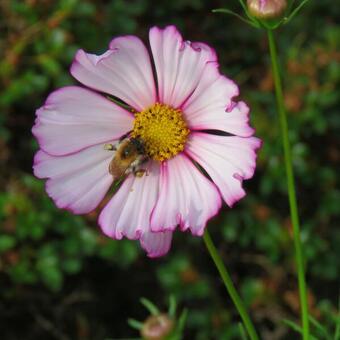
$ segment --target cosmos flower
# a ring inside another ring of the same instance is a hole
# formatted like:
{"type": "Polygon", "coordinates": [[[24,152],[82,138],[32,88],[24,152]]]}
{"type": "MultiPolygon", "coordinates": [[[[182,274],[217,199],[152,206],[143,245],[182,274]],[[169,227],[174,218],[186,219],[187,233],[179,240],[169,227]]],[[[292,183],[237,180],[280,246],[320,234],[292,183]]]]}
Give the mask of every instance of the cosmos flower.
{"type": "Polygon", "coordinates": [[[149,33],[151,55],[140,39],[134,36],[122,36],[112,40],[107,51],[101,55],[90,54],[80,50],[76,53],[70,72],[85,87],[71,86],[61,88],[49,95],[45,103],[36,113],[36,121],[32,131],[41,148],[34,157],[34,174],[39,178],[47,178],[46,191],[58,207],[67,209],[76,214],[86,214],[95,209],[118,178],[114,176],[114,170],[122,154],[121,145],[126,141],[139,143],[142,159],[127,168],[121,179],[121,184],[99,215],[99,225],[105,234],[115,239],[127,238],[138,239],[150,257],[158,257],[169,251],[173,232],[178,225],[181,231],[190,230],[193,235],[202,236],[209,219],[218,213],[223,199],[229,207],[246,195],[241,182],[252,177],[255,169],[256,151],[260,145],[260,140],[252,136],[254,131],[249,125],[249,109],[244,102],[233,100],[240,93],[235,83],[219,73],[216,52],[204,43],[184,41],[174,25],[162,29],[153,26],[149,33]],[[125,105],[117,105],[117,99],[125,105]]]}

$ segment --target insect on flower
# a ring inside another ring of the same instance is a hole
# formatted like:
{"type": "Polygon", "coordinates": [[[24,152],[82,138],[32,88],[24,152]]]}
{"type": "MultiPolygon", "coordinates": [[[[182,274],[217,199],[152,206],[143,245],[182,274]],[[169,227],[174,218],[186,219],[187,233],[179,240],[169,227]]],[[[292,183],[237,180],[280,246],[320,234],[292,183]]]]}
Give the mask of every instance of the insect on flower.
{"type": "Polygon", "coordinates": [[[241,182],[252,177],[255,169],[256,151],[260,145],[260,140],[253,136],[254,131],[249,125],[249,108],[244,102],[233,100],[239,94],[238,85],[220,73],[215,51],[204,43],[184,41],[175,26],[169,26],[163,29],[156,27],[150,29],[149,36],[151,55],[141,40],[134,36],[123,36],[112,40],[107,51],[100,55],[85,53],[82,49],[77,52],[71,67],[71,74],[86,87],[70,86],[59,89],[49,95],[45,103],[36,113],[37,118],[32,131],[38,141],[40,149],[34,159],[34,174],[40,178],[47,178],[46,191],[59,208],[68,209],[76,214],[85,214],[96,208],[103,199],[114,181],[121,179],[120,187],[100,213],[99,224],[103,232],[110,237],[117,239],[124,237],[140,240],[142,246],[150,257],[161,256],[168,252],[174,231],[178,226],[182,231],[190,230],[193,235],[202,236],[209,219],[218,213],[223,199],[230,207],[245,195],[241,182]]]}
{"type": "Polygon", "coordinates": [[[148,155],[146,154],[144,144],[142,140],[138,138],[130,138],[128,137],[121,140],[117,146],[110,144],[105,144],[104,147],[107,150],[115,150],[116,152],[111,161],[109,165],[109,171],[115,181],[123,176],[128,174],[132,172],[137,176],[141,176],[146,172],[142,169],[138,169],[140,165],[144,163],[148,159],[148,155]]]}

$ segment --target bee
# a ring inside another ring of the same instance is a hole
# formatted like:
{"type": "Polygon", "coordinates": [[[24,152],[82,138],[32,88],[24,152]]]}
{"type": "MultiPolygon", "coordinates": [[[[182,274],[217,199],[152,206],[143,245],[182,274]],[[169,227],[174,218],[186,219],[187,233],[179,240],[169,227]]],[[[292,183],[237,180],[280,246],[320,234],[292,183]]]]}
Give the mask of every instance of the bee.
{"type": "Polygon", "coordinates": [[[139,166],[148,160],[148,156],[146,155],[143,141],[141,139],[132,137],[124,137],[115,147],[111,144],[105,144],[104,148],[107,150],[114,150],[116,151],[109,165],[109,172],[115,180],[120,178],[125,175],[129,174],[133,172],[136,177],[142,177],[146,171],[142,169],[138,169],[139,166]]]}

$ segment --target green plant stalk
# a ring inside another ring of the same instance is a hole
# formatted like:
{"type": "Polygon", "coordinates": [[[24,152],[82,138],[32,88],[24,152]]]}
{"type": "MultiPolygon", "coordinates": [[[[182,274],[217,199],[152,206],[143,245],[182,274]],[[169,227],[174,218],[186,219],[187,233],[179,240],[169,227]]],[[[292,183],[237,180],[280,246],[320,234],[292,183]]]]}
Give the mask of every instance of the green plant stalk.
{"type": "Polygon", "coordinates": [[[234,285],[228,272],[210,236],[206,228],[203,238],[206,246],[217,268],[227,290],[241,317],[245,327],[248,333],[251,340],[260,340],[257,334],[254,326],[242,301],[236,290],[234,285]]]}
{"type": "Polygon", "coordinates": [[[288,126],[284,102],[281,80],[279,72],[278,61],[273,30],[267,30],[272,68],[275,86],[276,97],[280,123],[281,132],[283,143],[285,165],[288,188],[288,192],[291,218],[292,222],[293,230],[295,251],[298,276],[298,280],[300,301],[300,305],[302,317],[303,339],[305,340],[309,340],[309,321],[308,314],[307,293],[305,277],[304,265],[302,249],[300,231],[299,220],[293,171],[291,150],[290,145],[288,131],[288,126]]]}

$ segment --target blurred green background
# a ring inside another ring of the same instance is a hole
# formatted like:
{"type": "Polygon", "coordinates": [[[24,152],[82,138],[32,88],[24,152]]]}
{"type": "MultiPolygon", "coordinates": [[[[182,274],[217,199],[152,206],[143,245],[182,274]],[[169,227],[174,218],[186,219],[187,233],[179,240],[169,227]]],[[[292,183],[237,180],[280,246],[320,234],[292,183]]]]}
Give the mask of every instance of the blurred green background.
{"type": "MultiPolygon", "coordinates": [[[[234,18],[211,13],[211,9],[225,7],[241,12],[237,0],[181,0],[163,1],[141,0],[99,0],[91,1],[69,0],[1,0],[0,5],[0,241],[0,339],[95,339],[137,337],[138,333],[127,325],[127,317],[144,320],[148,316],[138,300],[143,295],[165,310],[170,293],[174,293],[180,306],[190,309],[184,339],[240,339],[239,317],[225,291],[201,239],[193,237],[188,233],[176,233],[171,251],[165,258],[148,260],[136,241],[112,241],[101,234],[96,222],[97,211],[85,216],[75,216],[57,209],[44,191],[44,182],[32,176],[32,158],[38,147],[31,134],[35,109],[42,105],[48,93],[61,86],[77,83],[68,73],[71,61],[78,48],[99,54],[105,51],[111,38],[117,35],[136,34],[146,41],[149,27],[155,25],[176,24],[186,39],[206,42],[216,48],[221,66],[221,71],[237,81],[241,89],[241,96],[252,108],[251,120],[264,144],[260,152],[255,178],[245,183],[248,194],[233,210],[226,208],[209,223],[209,229],[264,340],[299,338],[281,320],[285,318],[298,321],[299,307],[292,235],[287,199],[284,169],[265,32],[255,30],[234,18]]],[[[308,265],[307,277],[310,313],[333,333],[338,308],[340,256],[340,231],[339,227],[340,193],[338,185],[339,164],[340,34],[340,3],[333,0],[312,0],[292,22],[278,32],[293,153],[302,225],[302,237],[308,265]]],[[[312,330],[319,340],[326,337],[316,328],[312,330]]]]}

